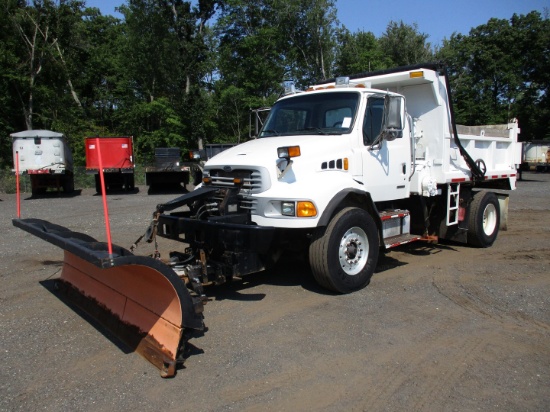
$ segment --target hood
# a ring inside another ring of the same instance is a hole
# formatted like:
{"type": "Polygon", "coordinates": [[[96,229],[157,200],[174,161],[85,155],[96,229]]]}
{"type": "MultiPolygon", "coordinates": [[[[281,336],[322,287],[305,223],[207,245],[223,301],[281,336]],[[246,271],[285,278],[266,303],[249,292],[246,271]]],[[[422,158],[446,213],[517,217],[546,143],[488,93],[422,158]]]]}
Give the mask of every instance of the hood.
{"type": "Polygon", "coordinates": [[[301,156],[293,159],[297,163],[309,163],[312,161],[319,164],[319,168],[323,158],[329,160],[339,153],[342,153],[345,148],[350,146],[348,142],[350,135],[295,135],[293,136],[277,136],[260,138],[246,142],[224,151],[215,156],[208,161],[205,166],[207,168],[227,165],[236,166],[261,166],[268,167],[275,164],[278,157],[277,153],[277,149],[281,147],[300,145],[301,156]]]}

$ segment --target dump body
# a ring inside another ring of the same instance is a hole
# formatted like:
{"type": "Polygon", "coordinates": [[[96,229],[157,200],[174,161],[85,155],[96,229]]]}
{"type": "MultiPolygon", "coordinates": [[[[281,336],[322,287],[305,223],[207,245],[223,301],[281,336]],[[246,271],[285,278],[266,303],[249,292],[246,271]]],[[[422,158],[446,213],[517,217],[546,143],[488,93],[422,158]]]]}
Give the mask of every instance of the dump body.
{"type": "Polygon", "coordinates": [[[47,130],[28,130],[12,134],[13,146],[14,171],[19,170],[19,174],[26,174],[30,176],[32,190],[33,194],[37,194],[50,188],[63,189],[67,192],[74,190],[73,163],[72,153],[63,134],[47,130]],[[18,164],[15,163],[18,158],[18,164]]]}
{"type": "Polygon", "coordinates": [[[85,141],[86,159],[86,172],[95,175],[96,192],[101,193],[101,186],[99,173],[100,165],[100,160],[103,170],[106,188],[108,190],[119,190],[124,188],[128,191],[134,189],[134,170],[135,166],[133,152],[133,137],[87,137],[85,141]],[[98,144],[102,145],[98,151],[98,144]],[[99,154],[99,153],[101,153],[101,160],[99,154]]]}
{"type": "Polygon", "coordinates": [[[174,147],[172,148],[155,148],[154,159],[154,165],[146,167],[145,175],[146,181],[146,185],[149,186],[149,193],[157,190],[170,189],[185,190],[185,186],[189,181],[191,166],[181,162],[180,148],[174,147]]]}

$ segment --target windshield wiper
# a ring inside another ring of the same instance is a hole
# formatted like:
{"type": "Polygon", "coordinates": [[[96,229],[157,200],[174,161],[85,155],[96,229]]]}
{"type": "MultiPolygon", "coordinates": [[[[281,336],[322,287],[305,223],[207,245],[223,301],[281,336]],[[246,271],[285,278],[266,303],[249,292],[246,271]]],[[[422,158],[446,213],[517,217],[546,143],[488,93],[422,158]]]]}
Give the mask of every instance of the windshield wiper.
{"type": "Polygon", "coordinates": [[[327,132],[322,129],[318,127],[307,127],[305,128],[297,130],[300,131],[314,131],[318,133],[319,134],[323,135],[328,134],[327,132]]]}
{"type": "Polygon", "coordinates": [[[262,132],[262,136],[263,135],[266,133],[270,133],[277,136],[280,136],[280,134],[277,130],[271,129],[267,130],[263,130],[262,132]]]}
{"type": "Polygon", "coordinates": [[[299,131],[314,131],[321,135],[339,135],[343,134],[343,131],[328,131],[318,127],[309,127],[301,129],[297,130],[299,131]]]}

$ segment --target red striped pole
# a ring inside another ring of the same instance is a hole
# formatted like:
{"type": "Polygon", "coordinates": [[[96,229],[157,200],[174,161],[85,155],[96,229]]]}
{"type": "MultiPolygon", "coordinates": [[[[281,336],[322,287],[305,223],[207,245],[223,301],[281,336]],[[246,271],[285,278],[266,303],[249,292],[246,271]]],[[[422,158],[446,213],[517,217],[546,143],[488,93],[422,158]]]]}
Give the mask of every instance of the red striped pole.
{"type": "Polygon", "coordinates": [[[100,179],[102,191],[103,206],[104,212],[104,217],[106,229],[108,248],[109,255],[113,256],[112,255],[112,246],[110,225],[108,209],[105,184],[102,163],[102,159],[100,145],[100,139],[96,137],[96,144],[98,153],[99,169],[100,179]]]}

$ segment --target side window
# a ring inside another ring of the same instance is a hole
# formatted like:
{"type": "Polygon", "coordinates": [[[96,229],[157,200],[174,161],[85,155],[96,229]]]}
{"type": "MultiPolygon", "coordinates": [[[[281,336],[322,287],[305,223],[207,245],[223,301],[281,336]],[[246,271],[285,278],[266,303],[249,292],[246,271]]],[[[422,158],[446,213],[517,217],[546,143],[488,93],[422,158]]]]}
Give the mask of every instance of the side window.
{"type": "Polygon", "coordinates": [[[382,124],[384,111],[384,97],[372,97],[368,99],[364,120],[363,127],[363,136],[364,144],[368,145],[372,144],[381,131],[382,124]]]}

